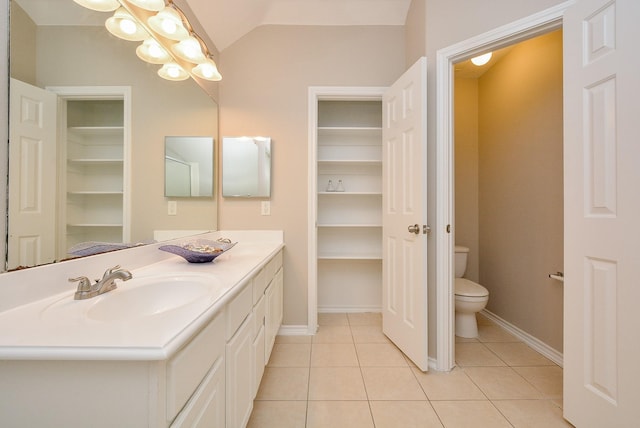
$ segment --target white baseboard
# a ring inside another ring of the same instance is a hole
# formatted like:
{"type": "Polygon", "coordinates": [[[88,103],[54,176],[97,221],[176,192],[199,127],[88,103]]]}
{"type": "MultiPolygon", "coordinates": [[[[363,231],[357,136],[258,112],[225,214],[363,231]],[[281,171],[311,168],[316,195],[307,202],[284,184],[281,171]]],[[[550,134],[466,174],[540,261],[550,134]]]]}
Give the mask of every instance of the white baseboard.
{"type": "Polygon", "coordinates": [[[381,313],[383,309],[379,306],[318,306],[318,313],[353,313],[376,312],[381,313]]]}
{"type": "Polygon", "coordinates": [[[501,327],[521,340],[530,347],[560,366],[563,367],[563,354],[531,335],[489,311],[485,309],[480,312],[501,327]]]}
{"type": "Polygon", "coordinates": [[[309,330],[307,325],[281,325],[277,335],[288,336],[305,336],[310,335],[309,330]]]}

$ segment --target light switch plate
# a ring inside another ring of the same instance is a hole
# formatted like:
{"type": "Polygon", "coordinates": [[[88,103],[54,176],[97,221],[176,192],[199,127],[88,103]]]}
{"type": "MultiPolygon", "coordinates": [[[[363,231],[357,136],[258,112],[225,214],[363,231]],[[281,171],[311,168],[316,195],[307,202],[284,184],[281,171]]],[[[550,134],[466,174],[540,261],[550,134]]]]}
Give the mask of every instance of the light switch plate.
{"type": "Polygon", "coordinates": [[[270,201],[262,201],[261,204],[261,215],[266,216],[270,215],[270,201]]]}
{"type": "Polygon", "coordinates": [[[168,201],[168,215],[177,215],[177,201],[168,201]]]}

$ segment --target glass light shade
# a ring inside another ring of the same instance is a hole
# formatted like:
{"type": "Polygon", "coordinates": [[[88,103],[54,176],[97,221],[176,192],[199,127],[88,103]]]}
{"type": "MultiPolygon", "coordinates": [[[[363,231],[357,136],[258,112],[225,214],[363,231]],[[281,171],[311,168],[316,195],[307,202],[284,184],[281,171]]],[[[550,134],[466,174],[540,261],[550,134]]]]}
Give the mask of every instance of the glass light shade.
{"type": "Polygon", "coordinates": [[[150,37],[148,33],[136,20],[133,16],[122,7],[120,7],[114,14],[112,17],[106,20],[105,25],[108,31],[114,35],[122,39],[132,41],[141,41],[150,37]]]}
{"type": "Polygon", "coordinates": [[[189,36],[189,31],[186,29],[178,12],[171,7],[166,7],[157,14],[148,18],[148,23],[152,30],[166,38],[177,41],[185,39],[189,36]]]}
{"type": "Polygon", "coordinates": [[[78,4],[88,9],[89,9],[101,12],[110,12],[114,11],[120,7],[120,3],[116,0],[73,0],[78,4]]]}
{"type": "Polygon", "coordinates": [[[204,54],[201,46],[199,41],[195,37],[191,36],[175,44],[171,47],[172,51],[180,58],[186,61],[194,63],[202,63],[207,59],[204,54]]]}
{"type": "Polygon", "coordinates": [[[127,2],[135,6],[149,11],[153,11],[158,12],[165,8],[165,0],[127,0],[127,2]]]}
{"type": "Polygon", "coordinates": [[[219,81],[223,78],[219,72],[215,63],[212,59],[208,58],[205,62],[199,64],[192,69],[193,74],[203,79],[213,81],[219,81]]]}
{"type": "Polygon", "coordinates": [[[492,52],[491,52],[472,58],[471,61],[474,65],[479,66],[486,65],[484,64],[488,63],[492,56],[492,52]]]}
{"type": "Polygon", "coordinates": [[[169,54],[156,40],[150,38],[145,40],[142,44],[137,47],[136,52],[137,56],[141,59],[149,63],[154,64],[164,64],[172,60],[169,54]]]}
{"type": "Polygon", "coordinates": [[[163,78],[167,80],[178,81],[185,80],[189,78],[189,74],[180,66],[174,62],[171,62],[166,64],[158,71],[158,75],[163,78]]]}

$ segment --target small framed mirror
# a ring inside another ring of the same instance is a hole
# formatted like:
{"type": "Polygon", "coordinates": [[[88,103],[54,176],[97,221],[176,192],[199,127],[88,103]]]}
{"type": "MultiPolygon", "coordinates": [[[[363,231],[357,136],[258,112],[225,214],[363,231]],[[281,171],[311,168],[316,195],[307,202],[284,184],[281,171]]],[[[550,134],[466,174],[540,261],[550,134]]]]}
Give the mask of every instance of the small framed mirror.
{"type": "Polygon", "coordinates": [[[214,137],[184,136],[166,136],[165,141],[165,197],[212,197],[214,186],[214,137]]]}
{"type": "Polygon", "coordinates": [[[270,137],[223,137],[222,144],[222,197],[266,198],[270,198],[271,160],[272,150],[270,137]]]}

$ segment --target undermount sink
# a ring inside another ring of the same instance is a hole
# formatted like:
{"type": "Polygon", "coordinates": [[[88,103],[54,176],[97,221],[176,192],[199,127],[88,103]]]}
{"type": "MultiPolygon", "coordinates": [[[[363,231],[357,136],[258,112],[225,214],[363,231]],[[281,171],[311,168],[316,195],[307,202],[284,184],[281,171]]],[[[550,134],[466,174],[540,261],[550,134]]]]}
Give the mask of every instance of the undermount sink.
{"type": "Polygon", "coordinates": [[[217,280],[209,276],[189,274],[173,274],[159,276],[135,277],[125,282],[117,282],[118,288],[114,290],[93,298],[82,301],[73,300],[73,296],[62,298],[45,308],[42,316],[50,319],[54,317],[63,316],[81,317],[91,320],[102,322],[134,320],[164,314],[198,302],[205,304],[214,300],[220,295],[221,288],[217,280]]]}

